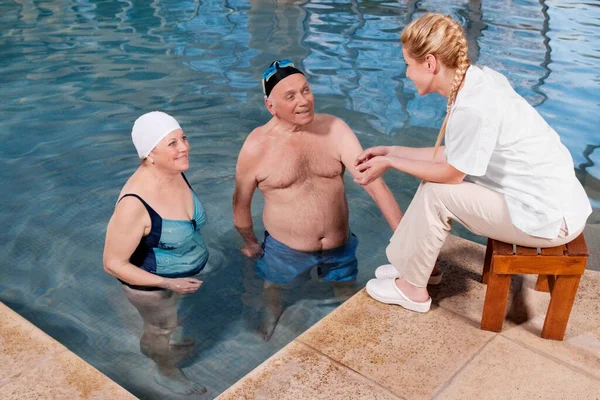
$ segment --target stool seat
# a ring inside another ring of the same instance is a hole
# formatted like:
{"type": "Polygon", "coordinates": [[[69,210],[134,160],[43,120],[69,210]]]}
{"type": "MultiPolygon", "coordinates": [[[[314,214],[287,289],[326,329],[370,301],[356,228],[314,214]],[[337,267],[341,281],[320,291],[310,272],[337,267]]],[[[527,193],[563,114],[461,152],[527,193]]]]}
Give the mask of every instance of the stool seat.
{"type": "Polygon", "coordinates": [[[551,298],[541,335],[544,339],[563,340],[570,314],[581,276],[584,272],[589,254],[583,233],[565,245],[542,249],[519,246],[488,238],[482,281],[488,285],[485,300],[481,324],[481,329],[498,332],[502,330],[511,277],[515,274],[538,274],[536,290],[550,292],[551,298]]]}

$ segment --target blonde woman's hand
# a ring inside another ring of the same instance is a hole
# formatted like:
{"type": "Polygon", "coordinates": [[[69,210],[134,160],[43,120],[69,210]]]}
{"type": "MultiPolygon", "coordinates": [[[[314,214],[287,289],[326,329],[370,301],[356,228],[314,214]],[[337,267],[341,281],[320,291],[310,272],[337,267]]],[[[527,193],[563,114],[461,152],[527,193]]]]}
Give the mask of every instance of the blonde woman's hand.
{"type": "Polygon", "coordinates": [[[376,156],[363,162],[355,167],[356,170],[362,174],[355,176],[354,181],[359,184],[364,186],[369,184],[375,180],[381,177],[391,166],[391,160],[389,157],[381,156],[376,156]]]}
{"type": "Polygon", "coordinates": [[[388,146],[377,146],[365,150],[359,155],[357,157],[354,163],[355,167],[375,157],[380,156],[385,156],[389,155],[390,147],[388,146]]]}
{"type": "Polygon", "coordinates": [[[197,279],[193,278],[164,278],[162,283],[159,286],[165,289],[170,290],[180,294],[189,294],[197,291],[203,282],[197,279]]]}

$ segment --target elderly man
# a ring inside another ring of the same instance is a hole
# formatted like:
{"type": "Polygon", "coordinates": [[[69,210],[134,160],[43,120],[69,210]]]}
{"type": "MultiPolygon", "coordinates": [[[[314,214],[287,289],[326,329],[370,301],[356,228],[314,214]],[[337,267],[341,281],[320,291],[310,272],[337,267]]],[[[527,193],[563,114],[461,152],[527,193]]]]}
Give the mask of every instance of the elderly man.
{"type": "MultiPolygon", "coordinates": [[[[348,295],[349,289],[353,288],[357,273],[357,261],[355,255],[358,240],[349,230],[349,211],[344,189],[343,175],[346,168],[356,178],[361,174],[353,168],[353,162],[363,149],[354,133],[342,120],[331,115],[314,113],[314,99],[309,85],[303,73],[288,60],[281,60],[271,64],[263,74],[262,81],[266,107],[272,116],[269,122],[253,130],[247,138],[239,154],[236,172],[236,184],[233,200],[234,223],[245,242],[241,251],[248,257],[260,257],[257,264],[258,273],[265,281],[264,295],[266,311],[260,331],[265,341],[269,339],[283,310],[280,299],[283,288],[301,284],[310,278],[310,272],[315,266],[322,281],[332,283],[337,296],[348,295]],[[263,220],[266,231],[264,241],[261,247],[253,230],[251,212],[251,200],[257,187],[263,193],[265,201],[263,220]]],[[[364,187],[380,209],[392,229],[396,228],[402,216],[401,209],[381,178],[364,187]]]]}

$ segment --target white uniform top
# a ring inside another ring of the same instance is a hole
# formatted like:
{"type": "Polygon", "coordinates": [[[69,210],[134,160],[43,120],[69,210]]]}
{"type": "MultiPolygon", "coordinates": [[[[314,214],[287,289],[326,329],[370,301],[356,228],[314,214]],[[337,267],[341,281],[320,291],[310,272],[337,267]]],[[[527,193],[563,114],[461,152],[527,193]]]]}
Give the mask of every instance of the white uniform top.
{"type": "Polygon", "coordinates": [[[531,236],[553,239],[557,237],[564,218],[568,232],[574,232],[584,227],[586,221],[592,210],[589,200],[582,186],[575,176],[572,157],[566,147],[561,143],[558,135],[526,100],[516,93],[504,76],[486,67],[482,69],[471,65],[466,74],[464,85],[458,94],[448,119],[445,137],[445,154],[448,163],[467,175],[466,180],[489,188],[505,195],[513,225],[531,236]]]}

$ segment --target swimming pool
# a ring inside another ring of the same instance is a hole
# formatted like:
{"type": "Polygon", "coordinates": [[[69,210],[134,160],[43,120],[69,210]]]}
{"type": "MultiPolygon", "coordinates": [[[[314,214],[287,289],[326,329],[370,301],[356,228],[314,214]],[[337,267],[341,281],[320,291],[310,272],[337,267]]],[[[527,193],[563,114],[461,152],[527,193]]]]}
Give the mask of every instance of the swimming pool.
{"type": "MultiPolygon", "coordinates": [[[[414,87],[406,78],[398,36],[405,24],[427,11],[450,13],[467,26],[472,61],[504,72],[519,91],[551,123],[573,155],[578,173],[596,209],[600,207],[600,114],[600,7],[598,2],[568,1],[299,1],[257,0],[191,1],[173,0],[135,1],[11,0],[0,3],[0,79],[2,90],[0,114],[0,176],[4,195],[0,197],[1,244],[0,299],[137,396],[150,399],[177,398],[153,382],[152,362],[140,354],[138,343],[142,320],[123,295],[119,284],[101,269],[105,227],[122,184],[138,165],[129,133],[135,117],[155,108],[175,115],[187,133],[192,147],[188,176],[207,209],[210,222],[204,231],[212,256],[203,274],[204,286],[184,302],[186,332],[199,341],[197,356],[185,367],[186,374],[208,387],[206,398],[213,398],[337,306],[330,289],[313,281],[287,297],[288,306],[270,342],[263,342],[254,331],[260,305],[262,282],[254,275],[253,264],[236,251],[241,242],[232,225],[231,199],[237,154],[246,135],[269,118],[263,106],[259,77],[266,65],[277,58],[290,58],[306,71],[316,96],[316,109],[342,117],[357,133],[364,147],[385,143],[428,147],[434,142],[445,111],[445,100],[436,95],[418,98],[414,87]]],[[[385,262],[384,248],[391,233],[379,212],[365,192],[347,179],[352,229],[359,237],[360,284],[364,285],[376,266],[385,262]]],[[[407,207],[418,182],[412,178],[388,172],[386,180],[403,208],[407,207]]],[[[257,195],[253,207],[257,234],[261,231],[260,212],[263,200],[257,195]]]]}

